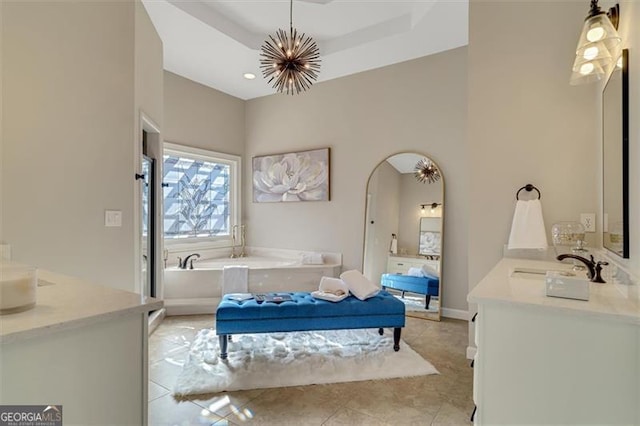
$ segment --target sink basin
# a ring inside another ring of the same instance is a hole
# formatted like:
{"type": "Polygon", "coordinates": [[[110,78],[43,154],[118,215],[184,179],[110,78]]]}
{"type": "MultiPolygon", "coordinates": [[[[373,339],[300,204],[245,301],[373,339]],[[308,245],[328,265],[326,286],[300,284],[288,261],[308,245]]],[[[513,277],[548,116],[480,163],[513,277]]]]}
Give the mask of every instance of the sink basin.
{"type": "Polygon", "coordinates": [[[3,262],[0,263],[0,315],[9,314],[20,312],[33,308],[36,302],[36,294],[37,272],[36,268],[12,262],[3,262]]]}
{"type": "Polygon", "coordinates": [[[547,272],[552,272],[557,274],[561,276],[574,277],[577,275],[571,271],[551,270],[538,268],[516,267],[511,271],[510,276],[514,278],[530,279],[535,280],[543,280],[546,278],[547,272]]]}

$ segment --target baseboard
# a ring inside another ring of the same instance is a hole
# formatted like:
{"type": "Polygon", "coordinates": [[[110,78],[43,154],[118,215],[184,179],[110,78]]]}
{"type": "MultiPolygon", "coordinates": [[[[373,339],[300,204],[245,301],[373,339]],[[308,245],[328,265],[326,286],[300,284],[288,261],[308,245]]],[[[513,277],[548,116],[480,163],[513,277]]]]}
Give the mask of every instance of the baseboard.
{"type": "Polygon", "coordinates": [[[461,310],[448,308],[442,308],[441,316],[448,318],[464,320],[468,320],[469,319],[469,315],[468,311],[461,310]]]}
{"type": "Polygon", "coordinates": [[[148,335],[151,335],[160,324],[166,315],[166,311],[164,307],[161,309],[156,311],[150,314],[148,320],[148,335]]]}
{"type": "Polygon", "coordinates": [[[472,346],[468,346],[466,351],[466,355],[467,359],[473,359],[475,356],[477,352],[477,348],[472,346]]]}

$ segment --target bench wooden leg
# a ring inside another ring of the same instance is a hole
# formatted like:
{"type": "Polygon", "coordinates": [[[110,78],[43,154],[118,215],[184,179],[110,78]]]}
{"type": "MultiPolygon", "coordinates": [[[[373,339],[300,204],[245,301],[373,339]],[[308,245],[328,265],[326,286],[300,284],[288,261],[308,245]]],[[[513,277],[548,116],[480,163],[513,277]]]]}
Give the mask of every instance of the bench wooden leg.
{"type": "Polygon", "coordinates": [[[219,336],[220,352],[220,358],[224,360],[225,359],[227,359],[227,348],[228,340],[229,335],[224,334],[219,336]]]}
{"type": "Polygon", "coordinates": [[[378,331],[379,335],[383,335],[384,331],[383,328],[379,328],[378,331]]]}
{"type": "Polygon", "coordinates": [[[399,351],[400,347],[399,343],[400,341],[401,333],[402,329],[398,327],[399,328],[394,328],[394,351],[399,351]]]}
{"type": "Polygon", "coordinates": [[[429,310],[430,298],[431,300],[431,295],[426,295],[425,300],[425,309],[429,310]]]}

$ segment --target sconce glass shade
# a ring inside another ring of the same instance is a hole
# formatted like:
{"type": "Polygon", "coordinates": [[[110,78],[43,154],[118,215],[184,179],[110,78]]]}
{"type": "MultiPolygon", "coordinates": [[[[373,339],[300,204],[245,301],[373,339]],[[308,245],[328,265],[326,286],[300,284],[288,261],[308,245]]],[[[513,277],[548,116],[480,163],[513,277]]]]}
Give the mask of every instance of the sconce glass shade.
{"type": "Polygon", "coordinates": [[[611,20],[607,14],[599,9],[596,2],[595,7],[585,21],[576,50],[576,57],[573,65],[570,85],[578,85],[597,81],[608,75],[616,63],[622,52],[622,41],[611,20]]]}

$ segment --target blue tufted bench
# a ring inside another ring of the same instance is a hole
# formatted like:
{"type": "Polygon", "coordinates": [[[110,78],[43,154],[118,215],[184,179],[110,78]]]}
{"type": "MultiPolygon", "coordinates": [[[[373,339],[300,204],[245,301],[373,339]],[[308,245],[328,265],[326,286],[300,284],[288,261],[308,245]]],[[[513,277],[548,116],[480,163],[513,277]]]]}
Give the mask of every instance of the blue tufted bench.
{"type": "Polygon", "coordinates": [[[265,302],[259,304],[253,299],[238,301],[230,299],[228,295],[224,296],[216,311],[216,333],[219,337],[221,358],[227,359],[227,344],[229,336],[236,334],[346,329],[378,328],[381,335],[384,327],[394,327],[394,350],[398,352],[401,329],[405,324],[405,307],[403,303],[385,291],[381,291],[378,295],[363,301],[351,296],[337,303],[315,299],[308,292],[278,293],[291,295],[292,300],[279,303],[265,302]]]}
{"type": "Polygon", "coordinates": [[[399,290],[403,292],[403,296],[405,291],[425,295],[425,309],[429,308],[431,296],[439,296],[439,278],[430,276],[420,277],[397,274],[383,274],[381,277],[381,285],[383,289],[388,288],[399,290]]]}

